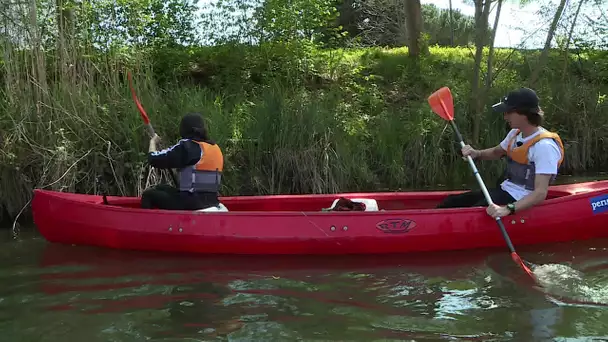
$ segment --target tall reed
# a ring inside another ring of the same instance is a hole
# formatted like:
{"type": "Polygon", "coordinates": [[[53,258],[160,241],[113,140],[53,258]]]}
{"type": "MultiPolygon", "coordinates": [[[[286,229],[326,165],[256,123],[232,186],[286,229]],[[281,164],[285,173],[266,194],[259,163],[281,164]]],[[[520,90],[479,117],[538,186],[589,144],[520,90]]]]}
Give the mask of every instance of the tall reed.
{"type": "MultiPolygon", "coordinates": [[[[432,112],[426,102],[428,95],[441,86],[449,85],[455,96],[456,119],[465,139],[471,137],[472,118],[467,101],[472,61],[468,49],[448,48],[431,48],[431,55],[415,63],[408,59],[405,49],[370,49],[294,52],[287,48],[262,46],[229,48],[223,47],[203,48],[175,53],[175,68],[171,70],[168,55],[139,53],[102,55],[84,52],[74,48],[57,61],[37,50],[6,50],[1,75],[3,84],[0,94],[0,207],[4,219],[13,217],[30,201],[33,188],[90,193],[100,193],[96,178],[102,175],[110,193],[120,195],[137,195],[152,182],[145,157],[148,138],[130,94],[125,73],[131,69],[138,94],[164,144],[171,144],[178,139],[177,127],[182,113],[200,111],[207,119],[211,134],[224,150],[227,161],[222,195],[396,190],[402,189],[475,186],[468,165],[458,156],[459,147],[449,126],[432,112]]],[[[590,57],[571,71],[562,83],[561,75],[549,76],[538,88],[547,117],[547,127],[559,131],[568,147],[564,173],[605,170],[608,164],[605,140],[608,135],[607,78],[591,78],[593,68],[607,68],[600,57],[590,57]]],[[[521,62],[525,53],[497,50],[496,60],[500,68],[489,98],[497,99],[512,88],[521,86],[527,70],[521,62]]],[[[482,124],[481,148],[498,144],[507,131],[501,116],[487,111],[482,124]]],[[[478,166],[489,185],[497,180],[504,164],[500,162],[480,162],[478,166]]],[[[555,68],[563,69],[559,54],[553,56],[555,68]]]]}

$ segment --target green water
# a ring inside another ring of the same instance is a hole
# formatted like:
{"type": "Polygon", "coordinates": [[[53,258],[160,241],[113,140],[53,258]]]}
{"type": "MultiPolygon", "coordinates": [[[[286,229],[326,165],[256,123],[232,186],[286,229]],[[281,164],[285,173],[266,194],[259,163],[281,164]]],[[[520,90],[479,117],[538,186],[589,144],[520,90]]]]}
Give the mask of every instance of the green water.
{"type": "Polygon", "coordinates": [[[3,230],[0,254],[0,336],[2,341],[238,341],[424,341],[449,340],[510,341],[597,341],[608,338],[608,306],[568,303],[577,300],[608,304],[608,239],[517,248],[525,260],[541,265],[556,264],[568,265],[581,272],[578,278],[559,268],[543,271],[543,281],[559,302],[535,289],[514,265],[505,250],[384,256],[328,257],[223,257],[168,255],[49,244],[34,232],[22,231],[18,240],[12,240],[9,231],[3,230]]]}

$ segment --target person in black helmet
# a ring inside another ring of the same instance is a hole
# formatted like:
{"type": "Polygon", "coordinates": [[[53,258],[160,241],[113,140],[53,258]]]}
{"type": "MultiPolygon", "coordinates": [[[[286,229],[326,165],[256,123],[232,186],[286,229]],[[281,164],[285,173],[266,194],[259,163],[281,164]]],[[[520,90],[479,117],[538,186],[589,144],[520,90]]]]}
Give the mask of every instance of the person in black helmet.
{"type": "Polygon", "coordinates": [[[222,152],[218,145],[210,138],[201,115],[197,113],[187,113],[180,122],[180,134],[181,138],[178,143],[158,152],[156,146],[160,138],[156,135],[150,139],[148,158],[148,163],[155,168],[164,169],[179,169],[179,184],[177,188],[166,184],[160,184],[145,190],[142,195],[140,207],[150,209],[185,210],[198,210],[208,208],[212,206],[219,206],[218,194],[221,182],[224,161],[222,152]]]}
{"type": "Polygon", "coordinates": [[[564,149],[562,141],[556,133],[550,132],[541,127],[544,114],[539,105],[539,100],[535,92],[528,88],[521,88],[512,91],[499,102],[492,106],[493,111],[503,114],[504,119],[509,123],[511,130],[500,144],[492,148],[477,150],[468,145],[464,146],[461,151],[464,158],[470,155],[473,159],[490,160],[499,159],[506,155],[507,160],[506,177],[498,188],[487,189],[494,204],[489,206],[481,190],[471,191],[446,197],[437,208],[447,208],[481,206],[488,206],[487,213],[494,218],[503,217],[516,212],[530,208],[546,199],[549,183],[554,180],[564,159],[564,149]]]}

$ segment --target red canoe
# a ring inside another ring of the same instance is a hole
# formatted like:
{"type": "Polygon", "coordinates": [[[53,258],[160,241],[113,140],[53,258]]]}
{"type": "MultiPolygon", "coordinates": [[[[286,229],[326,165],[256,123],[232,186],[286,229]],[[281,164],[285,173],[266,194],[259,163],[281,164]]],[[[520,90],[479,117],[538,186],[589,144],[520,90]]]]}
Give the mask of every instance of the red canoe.
{"type": "MultiPolygon", "coordinates": [[[[221,202],[228,208],[229,212],[208,212],[145,210],[138,208],[139,199],[132,197],[108,197],[105,205],[101,196],[66,193],[36,189],[32,203],[34,220],[40,232],[48,241],[57,243],[98,246],[121,249],[224,254],[363,254],[396,253],[496,247],[506,247],[496,222],[485,213],[485,208],[433,209],[441,199],[452,192],[431,191],[427,192],[364,193],[304,195],[243,196],[221,198],[221,202]],[[368,211],[322,211],[340,197],[372,200],[379,210],[368,204],[368,211]]],[[[542,243],[608,237],[608,180],[602,181],[552,186],[546,201],[532,209],[502,218],[514,246],[542,243]]]]}

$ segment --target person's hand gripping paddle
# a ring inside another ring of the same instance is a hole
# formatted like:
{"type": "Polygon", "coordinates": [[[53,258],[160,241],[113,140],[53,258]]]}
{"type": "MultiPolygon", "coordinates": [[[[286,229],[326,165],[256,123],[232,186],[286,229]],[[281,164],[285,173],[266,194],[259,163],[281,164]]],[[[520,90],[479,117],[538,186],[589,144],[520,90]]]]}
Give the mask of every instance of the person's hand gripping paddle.
{"type": "MultiPolygon", "coordinates": [[[[143,120],[147,130],[150,138],[154,137],[156,134],[154,129],[151,124],[148,116],[143,107],[138,99],[134,88],[132,82],[132,77],[130,72],[127,72],[127,75],[132,96],[134,101],[143,120]]],[[[173,181],[176,186],[178,185],[177,177],[171,169],[169,173],[173,181]]]]}
{"type": "MultiPolygon", "coordinates": [[[[429,96],[428,102],[435,113],[445,120],[449,121],[456,135],[461,147],[466,146],[454,120],[454,111],[452,94],[448,87],[442,87],[429,96]]],[[[532,272],[524,263],[515,250],[503,223],[500,217],[496,217],[496,221],[511,253],[512,258],[536,283],[536,279],[532,272]]],[[[467,155],[467,159],[472,170],[479,184],[487,202],[490,206],[493,202],[472,158],[467,155]]]]}

